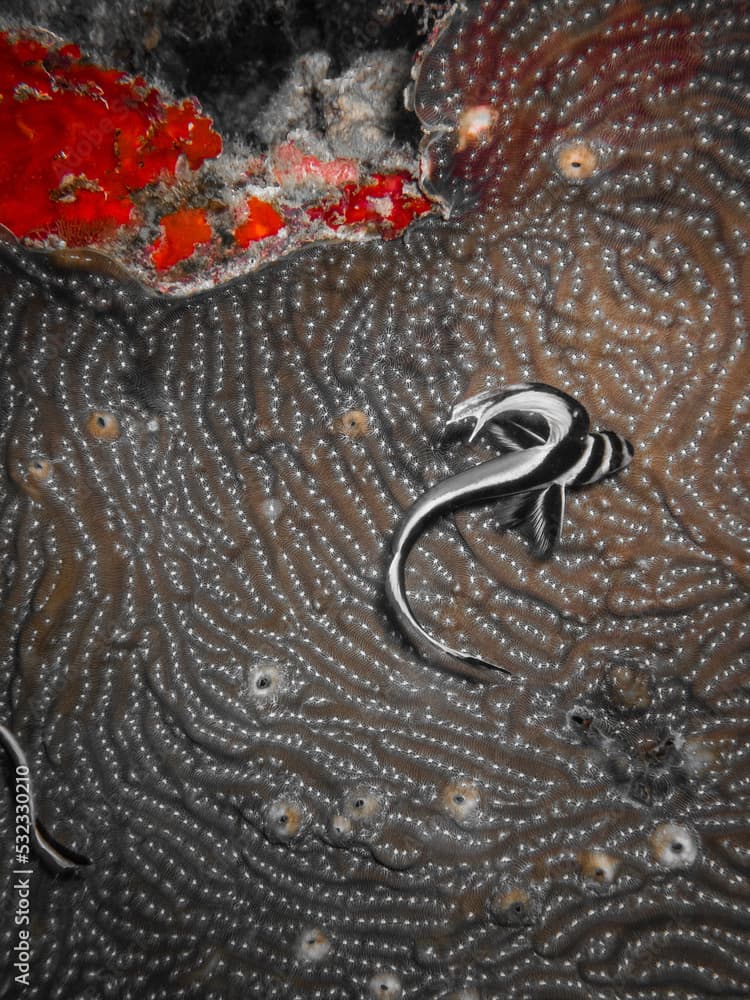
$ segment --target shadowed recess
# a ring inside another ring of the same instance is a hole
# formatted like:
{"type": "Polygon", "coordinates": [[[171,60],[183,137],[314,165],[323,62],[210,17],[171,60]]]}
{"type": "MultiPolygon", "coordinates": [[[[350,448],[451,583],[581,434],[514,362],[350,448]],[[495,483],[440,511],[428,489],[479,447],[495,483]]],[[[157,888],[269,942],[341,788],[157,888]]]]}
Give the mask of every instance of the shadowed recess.
{"type": "MultiPolygon", "coordinates": [[[[492,2],[462,6],[439,27],[415,72],[413,105],[425,129],[424,182],[450,213],[415,224],[399,241],[312,247],[215,290],[179,300],[156,297],[104,268],[78,267],[6,242],[0,246],[3,354],[0,435],[6,477],[0,514],[2,717],[30,761],[39,819],[58,843],[93,863],[71,878],[33,869],[31,998],[254,998],[556,1000],[733,997],[750,993],[748,490],[749,15],[743,2],[492,2]],[[636,446],[631,468],[568,498],[565,536],[550,560],[537,561],[518,532],[498,532],[491,505],[437,520],[414,546],[405,574],[410,604],[428,633],[508,668],[514,676],[483,685],[439,670],[407,643],[391,619],[383,587],[391,540],[409,506],[434,483],[496,455],[491,439],[458,440],[442,435],[452,407],[476,393],[527,380],[555,386],[580,400],[595,427],[616,430],[636,446]]],[[[2,843],[12,843],[11,765],[3,761],[2,843]]],[[[5,898],[13,899],[11,849],[2,852],[5,898]]],[[[9,951],[17,933],[5,909],[1,944],[9,951]]]]}

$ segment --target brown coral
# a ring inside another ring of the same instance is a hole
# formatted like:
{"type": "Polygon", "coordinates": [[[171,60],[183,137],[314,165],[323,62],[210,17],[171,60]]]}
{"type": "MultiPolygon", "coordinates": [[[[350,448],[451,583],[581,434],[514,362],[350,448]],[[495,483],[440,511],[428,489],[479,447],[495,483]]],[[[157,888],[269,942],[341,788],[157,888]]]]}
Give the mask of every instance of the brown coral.
{"type": "Polygon", "coordinates": [[[3,678],[12,725],[33,764],[41,818],[58,839],[94,861],[84,881],[37,879],[39,944],[32,996],[84,997],[91,971],[103,996],[436,997],[526,998],[745,995],[750,988],[748,841],[747,432],[748,106],[742,75],[750,34],[744,4],[613,3],[483,3],[444,22],[417,73],[415,107],[433,135],[426,155],[431,183],[453,214],[421,223],[396,242],[313,248],[237,282],[185,300],[155,298],[101,270],[78,269],[6,244],[0,249],[5,353],[1,439],[12,489],[3,507],[3,678]],[[406,572],[411,602],[424,625],[512,668],[515,679],[485,686],[434,670],[394,630],[382,594],[388,545],[406,507],[433,482],[492,452],[441,436],[450,406],[484,387],[527,379],[550,382],[580,398],[597,424],[624,432],[638,447],[633,468],[613,482],[570,498],[566,540],[550,562],[535,562],[514,533],[498,535],[485,508],[436,523],[416,548],[406,572]],[[464,107],[489,104],[498,138],[461,144],[453,129],[464,107]],[[592,142],[603,159],[589,177],[568,178],[556,159],[563,143],[592,142]],[[85,423],[92,412],[118,415],[119,438],[93,441],[85,423]],[[351,411],[368,415],[366,435],[343,434],[335,422],[351,411]]]}

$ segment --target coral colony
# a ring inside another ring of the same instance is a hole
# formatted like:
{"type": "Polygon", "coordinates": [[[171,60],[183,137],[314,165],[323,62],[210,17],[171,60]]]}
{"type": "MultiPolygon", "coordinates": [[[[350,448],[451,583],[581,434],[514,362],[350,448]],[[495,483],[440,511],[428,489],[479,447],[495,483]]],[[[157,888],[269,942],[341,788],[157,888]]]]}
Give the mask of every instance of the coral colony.
{"type": "MultiPolygon", "coordinates": [[[[439,20],[414,64],[406,102],[423,131],[418,167],[364,116],[379,138],[378,162],[364,163],[335,143],[269,129],[270,151],[242,160],[195,102],[89,61],[76,46],[15,27],[2,35],[0,67],[0,274],[3,356],[0,425],[4,470],[1,579],[3,952],[15,962],[0,994],[45,1000],[190,998],[288,1000],[699,1000],[750,996],[750,669],[749,560],[750,10],[744,0],[465,0],[439,20]],[[394,541],[416,503],[458,483],[462,492],[421,520],[396,576],[414,630],[387,598],[394,541]],[[469,654],[472,667],[438,655],[443,647],[469,654]]],[[[325,59],[294,71],[328,78],[325,59]]]]}
{"type": "Polygon", "coordinates": [[[172,281],[184,285],[198,269],[210,272],[235,258],[243,270],[302,243],[333,236],[344,226],[347,235],[397,237],[413,219],[433,208],[406,169],[367,173],[355,160],[341,157],[325,160],[304,151],[293,138],[276,144],[266,157],[247,158],[238,172],[233,159],[199,169],[222,153],[222,141],[194,101],[169,102],[143,80],[85,62],[78,47],[4,31],[0,35],[0,134],[4,143],[0,163],[0,222],[17,235],[67,247],[94,246],[128,262],[133,273],[160,288],[159,277],[170,271],[172,281]],[[240,254],[252,244],[266,244],[253,256],[240,254]],[[283,230],[282,239],[267,243],[283,230]],[[25,197],[17,197],[22,182],[25,197]]]}
{"type": "MultiPolygon", "coordinates": [[[[83,62],[79,48],[73,45],[43,44],[32,37],[0,33],[0,128],[3,137],[1,221],[20,237],[56,234],[72,246],[95,243],[116,227],[133,221],[137,193],[166,174],[173,179],[180,156],[192,170],[221,151],[221,140],[190,99],[171,105],[141,79],[130,80],[122,73],[83,62]],[[23,184],[23,197],[19,197],[19,186],[23,184]]],[[[175,230],[188,231],[186,219],[165,228],[167,236],[175,230]]],[[[202,234],[194,221],[196,243],[202,234]]]]}

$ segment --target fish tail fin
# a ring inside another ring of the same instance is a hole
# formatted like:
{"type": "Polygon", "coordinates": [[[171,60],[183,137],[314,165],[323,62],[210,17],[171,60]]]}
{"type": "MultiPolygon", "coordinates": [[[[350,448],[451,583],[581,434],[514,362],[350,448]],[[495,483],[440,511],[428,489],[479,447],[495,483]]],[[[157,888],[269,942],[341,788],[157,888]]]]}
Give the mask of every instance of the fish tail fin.
{"type": "Polygon", "coordinates": [[[470,666],[501,673],[511,677],[513,676],[512,672],[508,669],[476,655],[467,653],[463,653],[459,655],[462,661],[470,666]]]}

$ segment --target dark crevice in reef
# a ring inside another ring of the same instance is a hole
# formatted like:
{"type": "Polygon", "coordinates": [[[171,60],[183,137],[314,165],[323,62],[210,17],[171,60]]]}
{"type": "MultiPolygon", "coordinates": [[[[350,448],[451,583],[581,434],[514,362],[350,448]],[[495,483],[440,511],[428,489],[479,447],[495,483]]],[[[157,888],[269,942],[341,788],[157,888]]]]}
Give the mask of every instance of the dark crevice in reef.
{"type": "Polygon", "coordinates": [[[315,3],[294,2],[272,8],[262,17],[255,11],[239,10],[225,39],[190,39],[176,45],[174,49],[186,68],[183,87],[197,96],[214,116],[220,128],[241,134],[242,123],[232,116],[232,108],[240,98],[244,103],[251,99],[258,108],[283,82],[294,59],[307,52],[326,51],[332,58],[330,75],[340,75],[360,56],[375,49],[416,48],[418,38],[416,18],[408,12],[388,21],[378,14],[381,5],[375,0],[331,4],[325,0],[315,3]]]}
{"type": "Polygon", "coordinates": [[[103,63],[164,82],[178,94],[192,94],[200,100],[223,134],[251,140],[251,121],[284,80],[294,59],[307,52],[326,51],[332,58],[331,74],[338,75],[365,53],[380,49],[405,48],[414,51],[422,37],[420,16],[415,8],[385,10],[382,0],[173,0],[153,0],[147,4],[116,0],[99,5],[86,0],[6,0],[0,11],[0,18],[8,24],[39,25],[82,45],[103,63]]]}

